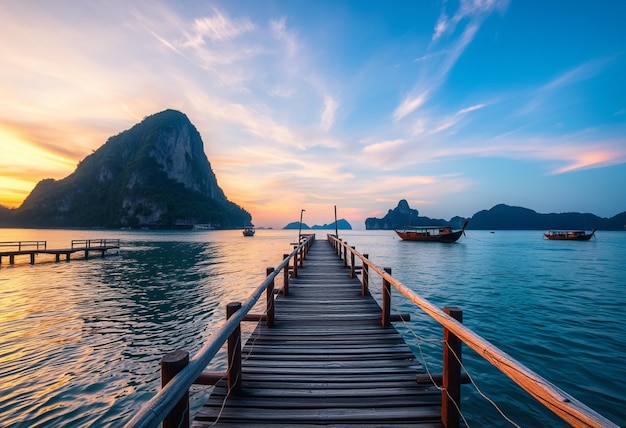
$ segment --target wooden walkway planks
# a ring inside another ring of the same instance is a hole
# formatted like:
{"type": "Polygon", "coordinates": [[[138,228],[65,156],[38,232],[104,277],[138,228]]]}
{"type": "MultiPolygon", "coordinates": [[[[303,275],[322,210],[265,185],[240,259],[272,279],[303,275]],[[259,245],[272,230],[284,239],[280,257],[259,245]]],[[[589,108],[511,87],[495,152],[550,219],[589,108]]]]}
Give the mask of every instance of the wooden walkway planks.
{"type": "Polygon", "coordinates": [[[290,279],[289,296],[277,298],[275,324],[272,329],[260,322],[243,349],[243,392],[240,396],[228,395],[225,380],[218,383],[192,423],[196,427],[218,427],[335,426],[410,426],[441,427],[441,392],[431,385],[417,385],[416,374],[425,372],[394,327],[381,327],[381,308],[371,296],[362,297],[360,280],[349,278],[348,271],[327,242],[319,241],[310,248],[303,267],[298,270],[298,278],[290,279]]]}

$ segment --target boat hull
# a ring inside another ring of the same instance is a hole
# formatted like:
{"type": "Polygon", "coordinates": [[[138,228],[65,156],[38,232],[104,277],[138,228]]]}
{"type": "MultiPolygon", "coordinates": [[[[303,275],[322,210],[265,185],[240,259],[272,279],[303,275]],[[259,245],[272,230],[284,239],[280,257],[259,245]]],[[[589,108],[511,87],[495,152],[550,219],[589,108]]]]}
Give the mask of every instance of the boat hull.
{"type": "Polygon", "coordinates": [[[557,240],[578,241],[586,241],[590,240],[593,235],[594,234],[589,234],[571,237],[563,236],[558,236],[554,235],[544,234],[545,237],[550,240],[557,240]]]}
{"type": "Polygon", "coordinates": [[[457,241],[463,233],[463,229],[458,231],[446,234],[438,235],[428,235],[421,232],[403,231],[395,230],[398,236],[403,240],[409,241],[432,242],[452,243],[457,241]]]}
{"type": "Polygon", "coordinates": [[[592,236],[594,236],[596,229],[592,229],[594,230],[589,234],[583,231],[553,231],[546,233],[544,233],[544,237],[550,240],[555,240],[578,241],[586,241],[590,240],[592,236]]]}

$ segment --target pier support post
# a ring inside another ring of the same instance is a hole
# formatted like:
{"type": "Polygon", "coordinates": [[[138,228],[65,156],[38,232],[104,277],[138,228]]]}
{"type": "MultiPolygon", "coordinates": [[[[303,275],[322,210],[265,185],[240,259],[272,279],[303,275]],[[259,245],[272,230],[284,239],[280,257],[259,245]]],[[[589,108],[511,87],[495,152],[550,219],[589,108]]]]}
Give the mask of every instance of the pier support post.
{"type": "MultiPolygon", "coordinates": [[[[178,350],[167,354],[161,360],[161,386],[163,387],[177,374],[189,364],[189,352],[182,350],[178,350]]],[[[176,427],[189,428],[189,394],[187,390],[185,394],[172,410],[163,420],[162,428],[172,428],[176,427]]]]}
{"type": "MultiPolygon", "coordinates": [[[[274,280],[268,286],[266,292],[266,325],[270,328],[274,326],[275,313],[274,304],[274,280]]],[[[275,271],[274,267],[266,267],[266,276],[268,276],[275,271]]]]}
{"type": "MultiPolygon", "coordinates": [[[[447,329],[444,328],[443,357],[442,398],[442,423],[445,428],[458,428],[460,421],[460,391],[461,379],[462,343],[460,339],[447,329]]],[[[444,306],[444,312],[456,320],[462,323],[462,311],[459,307],[451,306],[444,306]]]]}
{"type": "MultiPolygon", "coordinates": [[[[369,267],[370,266],[365,263],[363,263],[362,272],[362,296],[366,296],[369,292],[369,267]]],[[[363,254],[363,258],[368,259],[369,258],[369,254],[363,254]]]]}
{"type": "MultiPolygon", "coordinates": [[[[237,327],[229,337],[227,345],[228,353],[228,389],[232,395],[239,395],[242,391],[242,373],[241,350],[241,329],[240,324],[237,327]]],[[[227,305],[227,320],[237,311],[241,308],[241,302],[234,302],[227,305]]]]}
{"type": "MultiPolygon", "coordinates": [[[[350,278],[354,278],[355,276],[355,256],[354,252],[351,252],[351,257],[350,274],[350,278]]],[[[351,250],[355,250],[355,246],[351,246],[351,250]]]]}
{"type": "MultiPolygon", "coordinates": [[[[283,270],[283,296],[288,296],[289,292],[289,265],[287,264],[283,270]]],[[[289,255],[287,254],[283,254],[283,260],[289,257],[289,255]]]]}
{"type": "MultiPolygon", "coordinates": [[[[391,325],[390,316],[391,318],[391,286],[390,282],[383,278],[382,297],[383,302],[382,309],[382,326],[386,327],[391,325]]],[[[384,268],[384,270],[387,273],[391,275],[392,270],[388,267],[384,268]]]]}
{"type": "MultiPolygon", "coordinates": [[[[298,276],[298,251],[294,251],[293,264],[292,278],[297,278],[298,276]]],[[[297,246],[293,248],[296,249],[297,247],[297,246]]]]}

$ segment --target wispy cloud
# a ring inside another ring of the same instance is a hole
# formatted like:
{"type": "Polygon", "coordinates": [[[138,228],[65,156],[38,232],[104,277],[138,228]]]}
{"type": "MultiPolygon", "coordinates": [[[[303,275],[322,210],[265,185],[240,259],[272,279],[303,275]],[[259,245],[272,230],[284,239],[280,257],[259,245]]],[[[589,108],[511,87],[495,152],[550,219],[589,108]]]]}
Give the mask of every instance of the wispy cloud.
{"type": "Polygon", "coordinates": [[[413,96],[407,96],[403,101],[396,109],[393,114],[393,116],[396,121],[400,120],[416,110],[420,107],[427,101],[428,97],[428,90],[413,96]]]}
{"type": "Polygon", "coordinates": [[[432,38],[434,42],[443,36],[454,32],[456,28],[462,20],[466,18],[477,21],[482,21],[487,16],[495,11],[504,11],[508,6],[509,0],[461,0],[457,10],[450,18],[444,9],[440,15],[435,27],[432,38]]]}
{"type": "Polygon", "coordinates": [[[189,35],[187,40],[182,45],[196,47],[206,44],[206,40],[214,42],[218,42],[232,39],[240,35],[255,30],[255,25],[249,19],[245,18],[235,19],[230,19],[218,10],[213,8],[214,12],[212,16],[194,19],[192,29],[195,31],[189,35]]]}
{"type": "Polygon", "coordinates": [[[444,10],[435,25],[431,48],[439,50],[419,56],[414,62],[427,63],[420,70],[415,86],[404,98],[400,104],[393,112],[394,121],[399,121],[424,106],[428,100],[435,96],[436,91],[446,80],[451,70],[461,55],[474,38],[485,18],[495,11],[505,11],[508,4],[508,0],[462,0],[458,9],[450,19],[444,10]],[[464,23],[463,27],[459,34],[456,29],[464,23]],[[449,40],[444,36],[450,36],[449,40]]]}
{"type": "Polygon", "coordinates": [[[338,106],[335,100],[331,96],[326,95],[324,99],[324,110],[321,117],[321,126],[323,131],[329,131],[333,124],[335,112],[338,106]]]}
{"type": "Polygon", "coordinates": [[[589,61],[563,73],[541,87],[538,91],[543,92],[555,90],[592,78],[599,74],[600,72],[611,60],[610,58],[604,58],[602,59],[596,59],[589,61]]]}
{"type": "Polygon", "coordinates": [[[295,55],[298,51],[299,46],[296,33],[288,30],[286,22],[286,18],[283,17],[277,20],[270,20],[270,26],[271,30],[274,37],[285,44],[287,52],[290,57],[295,55]]]}

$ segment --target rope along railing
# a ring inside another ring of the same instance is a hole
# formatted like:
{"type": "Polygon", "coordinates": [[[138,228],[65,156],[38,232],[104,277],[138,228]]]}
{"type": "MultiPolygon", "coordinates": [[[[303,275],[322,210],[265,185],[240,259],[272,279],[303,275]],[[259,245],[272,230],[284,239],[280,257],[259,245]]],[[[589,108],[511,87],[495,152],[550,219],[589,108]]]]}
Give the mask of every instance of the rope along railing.
{"type": "MultiPolygon", "coordinates": [[[[573,426],[582,427],[612,427],[619,428],[617,425],[554,385],[466,327],[458,320],[418,295],[392,276],[390,269],[380,268],[369,260],[367,255],[363,255],[334,235],[328,235],[328,240],[344,262],[344,266],[349,267],[351,276],[357,268],[353,263],[357,257],[361,262],[363,293],[367,291],[370,278],[370,270],[376,272],[383,279],[383,305],[382,324],[389,318],[390,305],[384,300],[391,298],[390,290],[386,291],[388,284],[394,287],[410,301],[444,327],[444,353],[450,353],[444,359],[442,386],[444,390],[442,394],[442,423],[448,427],[458,426],[460,397],[453,397],[452,391],[460,390],[459,385],[463,380],[460,372],[461,360],[460,343],[462,342],[508,377],[535,399],[563,420],[573,426]],[[348,266],[348,253],[350,253],[350,266],[348,266]],[[453,342],[457,343],[458,347],[452,347],[453,342]],[[454,368],[445,362],[454,364],[454,368]]],[[[460,312],[459,308],[451,307],[447,311],[460,312]]]]}
{"type": "MultiPolygon", "coordinates": [[[[431,371],[422,345],[427,344],[430,346],[435,343],[439,345],[448,346],[442,338],[426,338],[417,333],[413,327],[406,320],[402,319],[402,324],[409,334],[413,336],[416,345],[420,356],[420,360],[423,364],[426,374],[417,374],[417,382],[421,384],[427,383],[431,384],[447,395],[449,400],[453,403],[459,415],[466,427],[471,427],[465,416],[461,411],[460,403],[450,394],[448,390],[442,387],[442,374],[436,374],[431,371]]],[[[491,398],[486,395],[476,383],[469,371],[463,363],[461,355],[454,354],[455,358],[461,366],[461,383],[470,383],[481,397],[491,404],[498,413],[508,422],[515,427],[519,427],[491,398]]],[[[392,308],[397,306],[396,303],[398,299],[392,300],[392,308]]],[[[458,397],[460,400],[460,392],[458,397]]]]}
{"type": "Polygon", "coordinates": [[[127,428],[138,428],[157,427],[161,422],[164,427],[189,427],[189,410],[188,393],[192,384],[210,385],[228,376],[228,394],[237,394],[241,387],[241,335],[240,322],[245,321],[253,321],[264,320],[268,326],[273,326],[274,282],[279,273],[283,270],[283,293],[288,292],[289,270],[292,277],[297,277],[297,269],[302,266],[308,250],[315,240],[315,235],[306,235],[290,254],[284,255],[282,263],[275,268],[268,268],[266,280],[243,302],[232,302],[227,305],[227,321],[214,333],[209,341],[190,359],[187,351],[178,350],[168,354],[161,359],[162,379],[162,389],[140,409],[138,413],[126,424],[127,428]],[[209,373],[204,371],[211,361],[220,350],[227,343],[228,353],[228,373],[209,373]],[[264,314],[249,314],[265,291],[267,294],[267,308],[264,314]]]}

